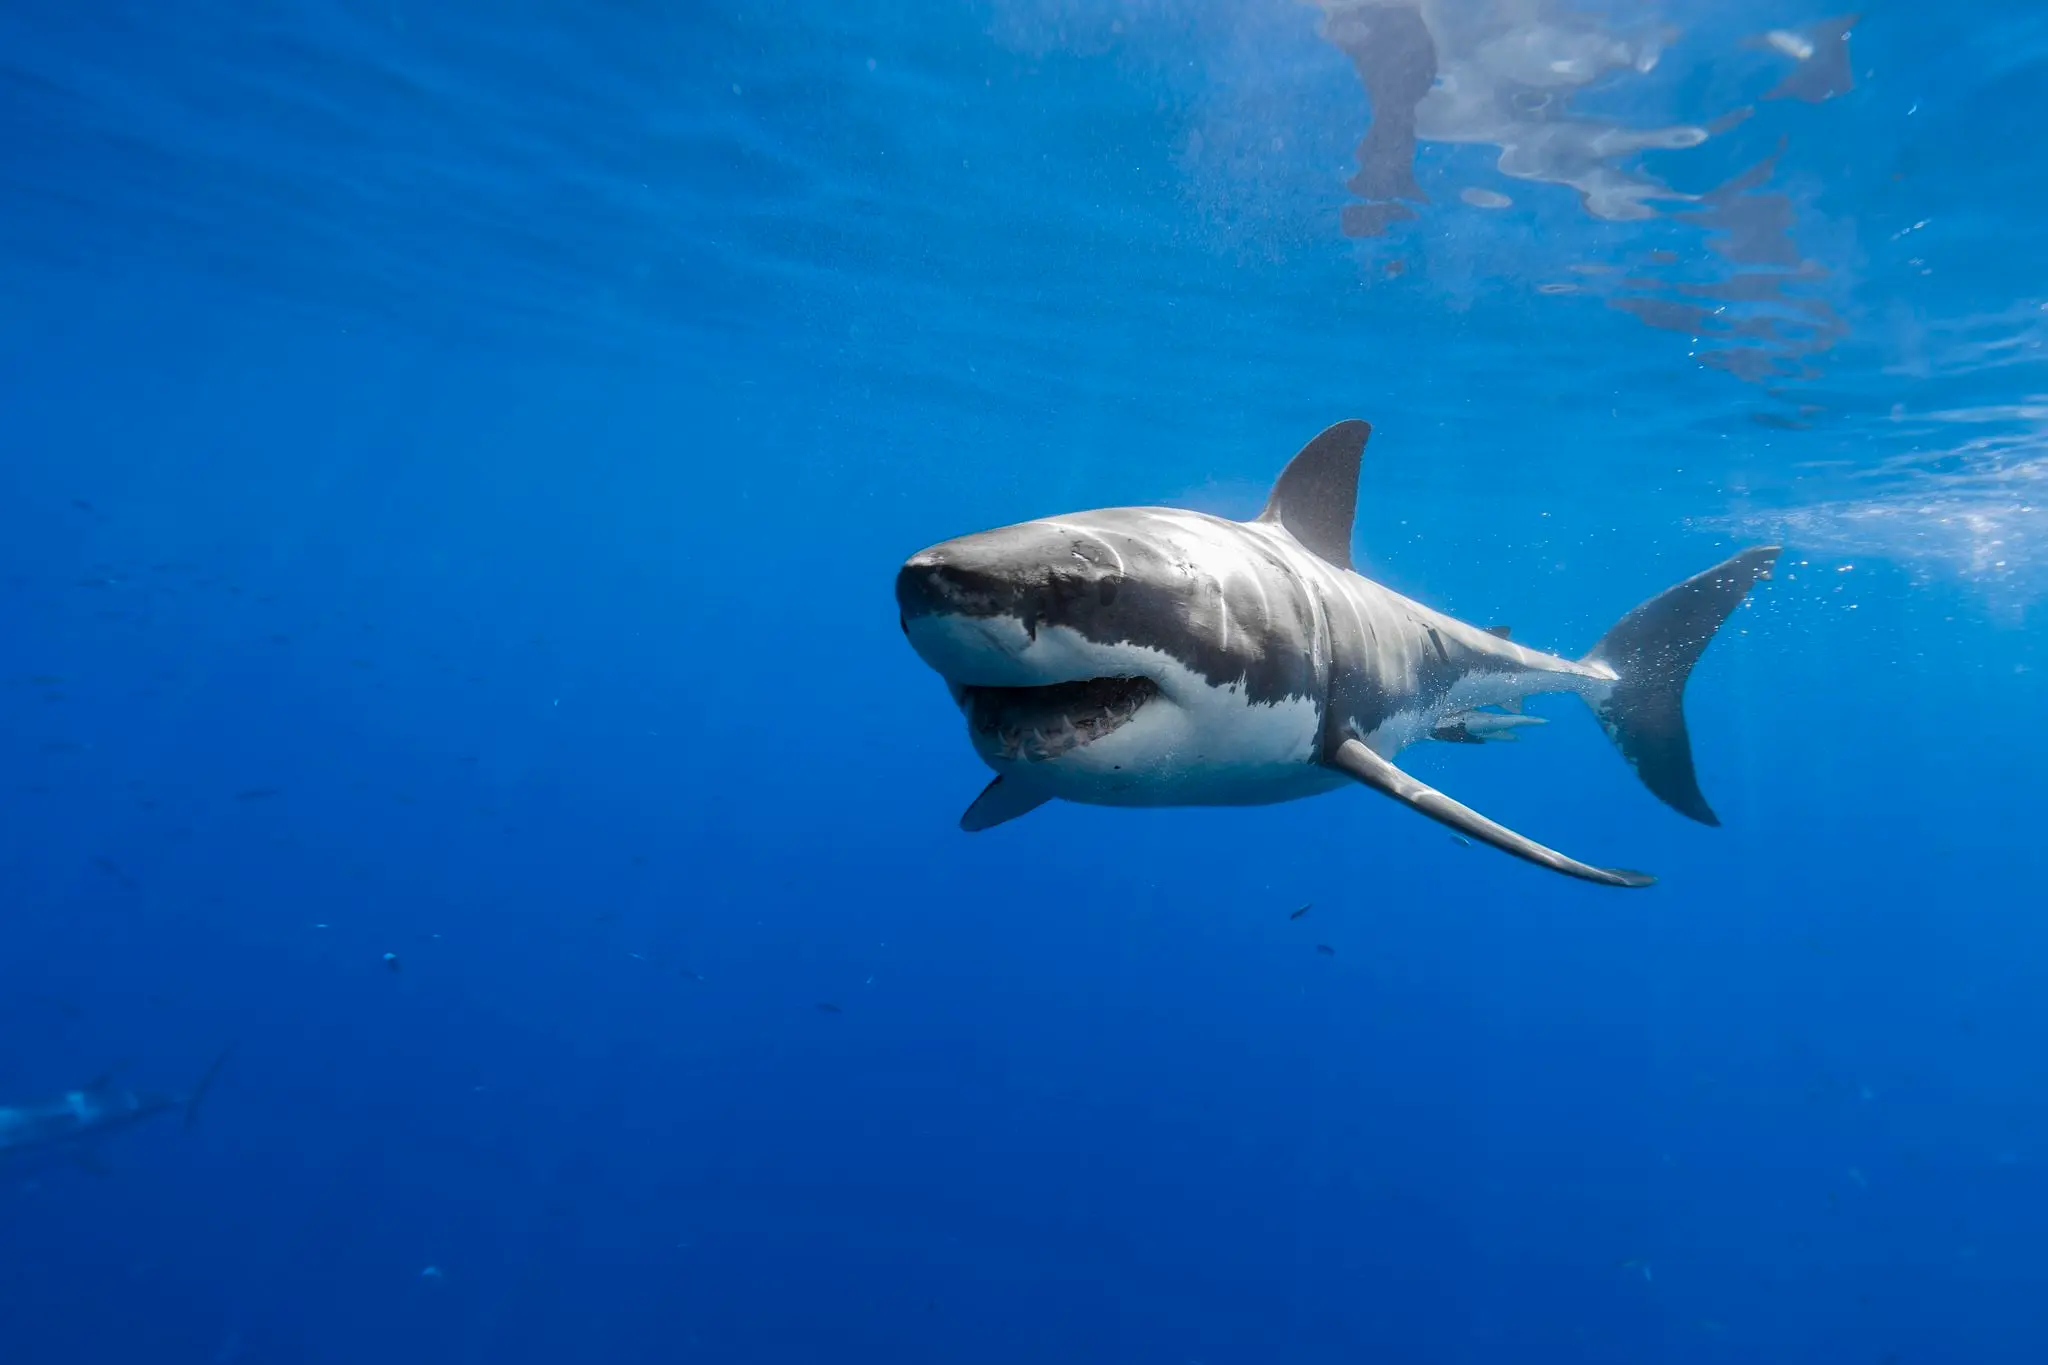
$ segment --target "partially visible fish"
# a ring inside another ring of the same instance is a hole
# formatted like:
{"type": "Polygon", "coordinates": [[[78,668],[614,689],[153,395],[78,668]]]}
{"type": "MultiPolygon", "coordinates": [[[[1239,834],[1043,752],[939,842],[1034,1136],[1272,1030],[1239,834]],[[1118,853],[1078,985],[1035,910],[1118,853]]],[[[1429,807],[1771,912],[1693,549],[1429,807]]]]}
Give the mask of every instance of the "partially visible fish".
{"type": "Polygon", "coordinates": [[[1517,738],[1514,732],[1519,728],[1547,723],[1545,718],[1488,709],[1471,709],[1447,715],[1431,732],[1431,738],[1446,742],[1483,743],[1491,741],[1510,741],[1517,738]]]}

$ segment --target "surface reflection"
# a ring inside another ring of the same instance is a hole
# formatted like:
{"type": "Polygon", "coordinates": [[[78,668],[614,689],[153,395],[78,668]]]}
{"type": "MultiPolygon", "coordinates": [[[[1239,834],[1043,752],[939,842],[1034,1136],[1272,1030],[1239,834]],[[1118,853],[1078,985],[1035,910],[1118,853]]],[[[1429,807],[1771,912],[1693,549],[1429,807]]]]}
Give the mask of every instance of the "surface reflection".
{"type": "MultiPolygon", "coordinates": [[[[1847,329],[1819,287],[1829,272],[1797,247],[1794,205],[1774,183],[1775,153],[1703,193],[1683,191],[1642,167],[1643,154],[1688,152],[1741,123],[1754,111],[1744,104],[1707,121],[1638,125],[1574,109],[1573,98],[1597,82],[1606,87],[1646,79],[1680,35],[1667,24],[1621,29],[1542,0],[1322,0],[1322,36],[1350,58],[1373,108],[1347,188],[1360,200],[1342,209],[1342,231],[1355,238],[1380,237],[1432,204],[1414,169],[1420,143],[1482,145],[1498,149],[1493,168],[1510,181],[1569,188],[1590,217],[1615,224],[1667,218],[1697,228],[1708,250],[1693,261],[1663,247],[1645,249],[1619,273],[1585,265],[1571,282],[1536,281],[1540,293],[1592,293],[1649,326],[1687,334],[1700,363],[1752,382],[1812,377],[1810,358],[1833,347],[1847,329]]],[[[1843,16],[1800,29],[1775,29],[1749,41],[1790,67],[1764,98],[1819,102],[1851,89],[1849,38],[1855,16],[1843,16]]],[[[1515,199],[1502,188],[1474,185],[1457,192],[1463,204],[1486,212],[1508,209],[1515,199]]]]}

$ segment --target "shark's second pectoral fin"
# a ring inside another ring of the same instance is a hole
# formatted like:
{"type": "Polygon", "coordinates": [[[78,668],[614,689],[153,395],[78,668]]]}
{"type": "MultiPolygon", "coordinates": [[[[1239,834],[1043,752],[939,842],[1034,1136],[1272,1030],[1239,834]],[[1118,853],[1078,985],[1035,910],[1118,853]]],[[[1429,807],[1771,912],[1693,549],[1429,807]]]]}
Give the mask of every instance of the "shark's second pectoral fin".
{"type": "Polygon", "coordinates": [[[960,828],[968,832],[979,832],[1022,816],[1051,799],[1050,795],[997,776],[981,793],[960,818],[960,828]]]}
{"type": "Polygon", "coordinates": [[[1516,833],[1418,781],[1356,739],[1346,739],[1326,759],[1329,766],[1370,787],[1395,798],[1455,830],[1518,857],[1564,874],[1607,885],[1636,888],[1650,885],[1655,879],[1648,874],[1624,869],[1605,869],[1580,862],[1516,833]]]}

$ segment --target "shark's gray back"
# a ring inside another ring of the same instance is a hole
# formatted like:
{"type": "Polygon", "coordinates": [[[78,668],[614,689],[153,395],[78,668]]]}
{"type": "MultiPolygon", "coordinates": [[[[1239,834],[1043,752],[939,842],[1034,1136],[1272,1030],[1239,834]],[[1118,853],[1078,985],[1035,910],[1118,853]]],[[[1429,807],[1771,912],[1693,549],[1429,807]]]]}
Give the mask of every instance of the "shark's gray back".
{"type": "Polygon", "coordinates": [[[1429,715],[1475,678],[1547,675],[1598,676],[1582,664],[1533,650],[1438,613],[1309,550],[1277,522],[1236,522],[1196,512],[1167,508],[1112,508],[1045,519],[1073,535],[1072,554],[1093,562],[1112,561],[1123,575],[1113,598],[1079,614],[1091,639],[1127,641],[1168,652],[1215,687],[1241,689],[1246,702],[1265,705],[1308,699],[1320,710],[1324,732],[1371,736],[1402,715],[1429,715]]]}

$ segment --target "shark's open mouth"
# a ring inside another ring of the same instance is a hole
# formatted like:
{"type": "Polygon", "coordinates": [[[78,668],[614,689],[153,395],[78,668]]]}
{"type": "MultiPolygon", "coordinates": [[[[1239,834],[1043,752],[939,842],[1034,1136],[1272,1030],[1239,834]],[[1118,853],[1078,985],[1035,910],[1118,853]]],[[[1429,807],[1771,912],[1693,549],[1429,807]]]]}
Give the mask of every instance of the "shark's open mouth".
{"type": "Polygon", "coordinates": [[[976,741],[999,757],[1044,762],[1096,741],[1128,724],[1146,703],[1160,695],[1159,685],[1146,677],[1108,677],[1037,687],[959,687],[961,701],[976,741]]]}

